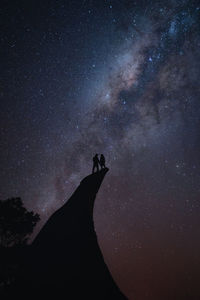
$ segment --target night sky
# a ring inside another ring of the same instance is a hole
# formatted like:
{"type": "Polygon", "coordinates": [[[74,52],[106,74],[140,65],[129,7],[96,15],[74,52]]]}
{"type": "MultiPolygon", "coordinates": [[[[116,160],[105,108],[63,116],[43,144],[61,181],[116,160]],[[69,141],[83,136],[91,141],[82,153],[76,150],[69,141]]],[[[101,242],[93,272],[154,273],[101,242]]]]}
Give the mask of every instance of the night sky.
{"type": "Polygon", "coordinates": [[[92,172],[92,158],[95,153],[104,153],[109,171],[105,178],[95,203],[94,220],[99,242],[106,262],[116,282],[127,297],[132,300],[169,300],[200,299],[200,154],[200,2],[191,0],[141,1],[116,0],[112,1],[73,0],[13,1],[1,1],[0,8],[0,56],[1,60],[0,79],[0,182],[0,199],[20,196],[28,209],[32,209],[40,214],[42,219],[41,226],[53,212],[65,202],[84,177],[92,172]]]}

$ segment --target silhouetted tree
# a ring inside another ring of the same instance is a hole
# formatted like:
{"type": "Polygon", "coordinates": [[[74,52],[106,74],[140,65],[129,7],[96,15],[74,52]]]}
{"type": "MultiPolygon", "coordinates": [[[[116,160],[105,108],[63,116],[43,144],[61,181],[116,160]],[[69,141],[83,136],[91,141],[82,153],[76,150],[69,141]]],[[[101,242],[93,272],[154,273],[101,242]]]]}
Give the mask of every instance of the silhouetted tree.
{"type": "Polygon", "coordinates": [[[33,231],[36,224],[40,219],[39,215],[33,212],[29,212],[23,205],[21,198],[12,198],[5,200],[0,200],[0,247],[11,247],[16,245],[25,244],[27,243],[28,238],[33,231]]]}
{"type": "Polygon", "coordinates": [[[28,248],[27,241],[34,228],[36,224],[40,219],[39,215],[29,211],[24,207],[21,198],[11,198],[6,200],[0,200],[0,298],[2,298],[1,296],[4,292],[6,288],[10,287],[14,283],[20,272],[22,260],[23,260],[28,248]]]}

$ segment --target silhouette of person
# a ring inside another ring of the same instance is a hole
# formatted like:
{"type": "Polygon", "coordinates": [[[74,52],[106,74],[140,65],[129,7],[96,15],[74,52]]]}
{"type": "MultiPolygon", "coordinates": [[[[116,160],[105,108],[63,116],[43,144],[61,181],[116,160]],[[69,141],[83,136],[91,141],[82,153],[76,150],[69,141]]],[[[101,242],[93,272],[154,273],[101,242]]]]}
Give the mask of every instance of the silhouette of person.
{"type": "Polygon", "coordinates": [[[100,171],[99,170],[99,162],[100,164],[99,160],[98,155],[97,153],[93,158],[93,166],[92,173],[94,173],[96,168],[97,171],[96,172],[100,171]]]}
{"type": "Polygon", "coordinates": [[[103,154],[101,154],[99,164],[100,162],[101,169],[106,167],[105,164],[105,158],[103,154]]]}

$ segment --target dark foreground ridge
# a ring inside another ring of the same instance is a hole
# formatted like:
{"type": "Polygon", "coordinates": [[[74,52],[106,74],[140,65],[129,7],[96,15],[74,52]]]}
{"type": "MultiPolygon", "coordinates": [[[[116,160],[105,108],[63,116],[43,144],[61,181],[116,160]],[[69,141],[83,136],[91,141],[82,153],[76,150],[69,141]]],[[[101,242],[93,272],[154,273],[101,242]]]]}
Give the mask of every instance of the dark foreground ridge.
{"type": "Polygon", "coordinates": [[[93,210],[95,198],[108,169],[106,168],[98,172],[88,176],[82,180],[79,186],[65,205],[56,211],[50,218],[40,232],[32,244],[24,277],[21,281],[23,281],[22,289],[26,288],[25,293],[27,297],[31,296],[48,299],[48,297],[53,295],[60,299],[126,299],[116,285],[105,263],[99,247],[93,221],[93,210]]]}

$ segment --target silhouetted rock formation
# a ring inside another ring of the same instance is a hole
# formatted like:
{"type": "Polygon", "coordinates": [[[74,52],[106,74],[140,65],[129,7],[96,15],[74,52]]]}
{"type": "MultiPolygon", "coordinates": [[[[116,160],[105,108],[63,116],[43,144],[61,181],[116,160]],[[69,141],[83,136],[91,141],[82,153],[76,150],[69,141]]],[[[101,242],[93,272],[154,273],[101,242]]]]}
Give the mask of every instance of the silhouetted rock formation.
{"type": "Polygon", "coordinates": [[[40,232],[32,244],[27,273],[27,277],[25,285],[31,296],[44,295],[46,300],[48,296],[54,295],[60,299],[126,299],[115,284],[105,263],[98,244],[93,222],[93,210],[95,198],[105,175],[109,169],[105,168],[99,172],[93,174],[83,179],[79,186],[66,204],[55,212],[50,218],[40,232]]]}

